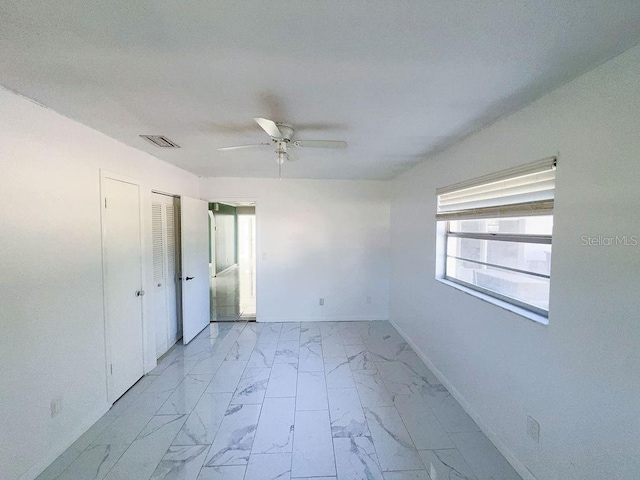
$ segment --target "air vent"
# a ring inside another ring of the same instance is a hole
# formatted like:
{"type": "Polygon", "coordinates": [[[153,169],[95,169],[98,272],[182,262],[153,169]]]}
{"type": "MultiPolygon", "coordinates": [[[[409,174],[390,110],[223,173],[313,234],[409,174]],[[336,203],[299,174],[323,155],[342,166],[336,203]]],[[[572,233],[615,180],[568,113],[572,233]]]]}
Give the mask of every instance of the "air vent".
{"type": "Polygon", "coordinates": [[[160,135],[139,135],[143,138],[157,146],[163,148],[180,148],[180,146],[168,139],[164,136],[160,135]]]}

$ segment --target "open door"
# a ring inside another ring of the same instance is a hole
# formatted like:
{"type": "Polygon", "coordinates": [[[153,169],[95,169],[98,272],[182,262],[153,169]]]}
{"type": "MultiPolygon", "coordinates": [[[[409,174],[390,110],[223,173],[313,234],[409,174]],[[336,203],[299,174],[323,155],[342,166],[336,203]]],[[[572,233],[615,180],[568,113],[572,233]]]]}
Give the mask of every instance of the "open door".
{"type": "Polygon", "coordinates": [[[181,217],[182,287],[183,337],[183,344],[188,343],[210,323],[209,262],[208,211],[207,202],[187,197],[181,197],[181,217]]]}

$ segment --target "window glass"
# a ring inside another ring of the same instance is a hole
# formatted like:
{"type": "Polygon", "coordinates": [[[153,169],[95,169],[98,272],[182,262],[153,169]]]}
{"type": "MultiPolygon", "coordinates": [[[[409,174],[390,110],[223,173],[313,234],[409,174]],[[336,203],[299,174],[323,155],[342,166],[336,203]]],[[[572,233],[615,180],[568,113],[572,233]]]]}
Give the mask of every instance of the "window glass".
{"type": "Polygon", "coordinates": [[[502,299],[544,314],[548,312],[549,279],[551,268],[551,235],[553,224],[553,217],[549,215],[506,218],[459,220],[449,221],[447,233],[445,277],[502,299]]]}
{"type": "Polygon", "coordinates": [[[447,243],[447,255],[464,260],[468,260],[540,274],[549,275],[551,263],[551,244],[545,244],[501,241],[467,238],[462,238],[450,236],[447,243]]]}
{"type": "Polygon", "coordinates": [[[447,257],[447,275],[468,284],[518,301],[538,308],[548,312],[549,284],[549,278],[545,278],[483,265],[447,257]]]}

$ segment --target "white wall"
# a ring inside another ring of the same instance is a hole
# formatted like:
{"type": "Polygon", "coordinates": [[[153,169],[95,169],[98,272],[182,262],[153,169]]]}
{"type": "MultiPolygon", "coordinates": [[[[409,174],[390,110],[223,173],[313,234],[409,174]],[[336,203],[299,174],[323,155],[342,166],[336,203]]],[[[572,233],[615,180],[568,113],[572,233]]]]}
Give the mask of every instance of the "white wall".
{"type": "Polygon", "coordinates": [[[469,411],[525,478],[550,479],[632,479],[640,476],[640,246],[582,246],[582,236],[640,235],[640,47],[635,48],[407,172],[393,182],[391,217],[391,296],[390,317],[412,339],[469,411]],[[549,326],[537,324],[434,280],[436,231],[434,219],[436,188],[552,155],[559,153],[557,179],[549,326]],[[526,436],[526,415],[532,415],[541,425],[539,445],[526,436]]]}
{"type": "Polygon", "coordinates": [[[202,198],[209,200],[256,200],[257,258],[257,321],[363,320],[388,318],[389,240],[389,219],[388,182],[369,181],[210,178],[201,180],[200,189],[202,198]],[[325,306],[319,307],[319,297],[325,297],[325,306]],[[366,296],[372,297],[371,305],[366,303],[366,296]]]}
{"type": "MultiPolygon", "coordinates": [[[[198,197],[198,178],[0,88],[0,203],[2,207],[0,245],[0,366],[0,479],[32,478],[71,443],[107,409],[104,342],[99,181],[99,168],[144,181],[145,251],[147,278],[151,279],[150,189],[198,197]],[[50,419],[50,400],[63,395],[63,412],[54,419],[50,419]]],[[[146,348],[155,351],[155,345],[149,344],[146,348]]]]}

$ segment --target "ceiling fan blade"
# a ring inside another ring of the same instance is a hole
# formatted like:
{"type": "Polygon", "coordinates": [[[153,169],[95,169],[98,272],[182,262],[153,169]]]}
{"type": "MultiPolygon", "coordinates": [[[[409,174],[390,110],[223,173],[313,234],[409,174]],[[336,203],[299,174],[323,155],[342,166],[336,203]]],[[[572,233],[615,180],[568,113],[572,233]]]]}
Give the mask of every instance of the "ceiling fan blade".
{"type": "Polygon", "coordinates": [[[276,123],[271,120],[263,118],[258,117],[254,119],[267,134],[274,138],[283,138],[283,135],[276,125],[276,123]]]}
{"type": "Polygon", "coordinates": [[[272,145],[269,143],[261,143],[259,144],[254,144],[238,146],[234,146],[218,148],[217,150],[220,151],[238,150],[239,149],[252,148],[266,146],[272,145]]]}
{"type": "Polygon", "coordinates": [[[348,144],[344,141],[313,140],[297,140],[292,143],[297,147],[304,148],[347,148],[348,144]]]}

